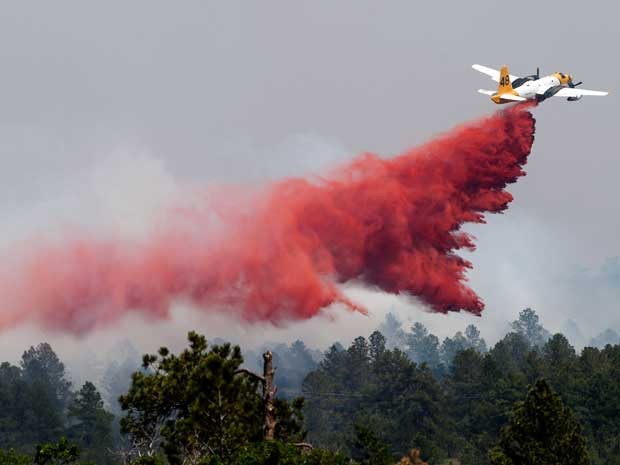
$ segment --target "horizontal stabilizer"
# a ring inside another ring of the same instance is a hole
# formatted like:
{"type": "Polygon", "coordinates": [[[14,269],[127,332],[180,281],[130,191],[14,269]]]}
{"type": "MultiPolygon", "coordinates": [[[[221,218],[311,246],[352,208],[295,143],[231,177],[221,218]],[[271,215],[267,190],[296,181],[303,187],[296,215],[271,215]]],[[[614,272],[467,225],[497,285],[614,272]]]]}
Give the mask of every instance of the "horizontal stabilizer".
{"type": "Polygon", "coordinates": [[[490,96],[494,95],[495,92],[490,90],[479,89],[478,92],[479,93],[484,94],[490,96]]]}

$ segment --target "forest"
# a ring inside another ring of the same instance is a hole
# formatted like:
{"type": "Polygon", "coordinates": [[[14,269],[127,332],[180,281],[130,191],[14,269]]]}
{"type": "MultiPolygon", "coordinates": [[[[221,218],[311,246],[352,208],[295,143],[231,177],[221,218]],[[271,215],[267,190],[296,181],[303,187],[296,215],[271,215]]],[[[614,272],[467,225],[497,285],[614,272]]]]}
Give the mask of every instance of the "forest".
{"type": "Polygon", "coordinates": [[[129,349],[127,358],[113,361],[98,379],[74,386],[67,368],[47,342],[26,349],[17,365],[5,362],[0,365],[0,465],[19,464],[132,464],[185,465],[195,464],[422,465],[479,465],[564,464],[620,465],[620,342],[614,330],[605,331],[578,352],[565,335],[548,333],[533,309],[522,310],[506,335],[490,348],[473,324],[442,341],[419,322],[408,328],[391,313],[371,335],[357,337],[347,348],[337,342],[324,352],[307,347],[302,341],[247,351],[218,339],[210,341],[196,332],[189,332],[185,349],[176,354],[165,347],[141,357],[129,349]]]}

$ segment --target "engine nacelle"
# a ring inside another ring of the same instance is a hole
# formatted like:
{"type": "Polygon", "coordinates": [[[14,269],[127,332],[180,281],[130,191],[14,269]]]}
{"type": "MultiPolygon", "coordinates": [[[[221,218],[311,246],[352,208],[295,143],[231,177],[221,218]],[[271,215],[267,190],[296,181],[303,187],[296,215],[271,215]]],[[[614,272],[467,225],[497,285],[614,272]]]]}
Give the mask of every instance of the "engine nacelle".
{"type": "Polygon", "coordinates": [[[561,90],[561,89],[565,87],[561,85],[559,85],[551,87],[545,91],[543,95],[544,99],[550,98],[551,97],[561,90]]]}

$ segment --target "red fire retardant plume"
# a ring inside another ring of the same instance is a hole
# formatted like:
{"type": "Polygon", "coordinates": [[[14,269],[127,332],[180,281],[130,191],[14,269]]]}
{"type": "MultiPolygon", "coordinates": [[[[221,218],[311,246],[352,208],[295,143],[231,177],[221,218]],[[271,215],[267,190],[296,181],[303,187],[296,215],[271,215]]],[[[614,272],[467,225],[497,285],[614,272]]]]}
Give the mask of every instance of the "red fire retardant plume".
{"type": "Polygon", "coordinates": [[[460,249],[474,249],[473,237],[459,230],[464,223],[482,223],[484,212],[502,212],[513,198],[504,188],[525,174],[522,168],[532,147],[535,121],[525,105],[519,105],[465,125],[394,158],[384,159],[367,153],[327,177],[319,179],[289,179],[270,185],[242,201],[238,192],[226,192],[226,197],[203,211],[187,209],[172,215],[168,222],[140,244],[111,240],[82,239],[28,244],[29,252],[0,273],[0,329],[28,320],[48,328],[81,333],[135,311],[157,318],[167,317],[172,301],[184,301],[204,310],[233,312],[245,320],[281,322],[314,317],[322,309],[337,302],[364,313],[365,309],[344,296],[337,284],[354,281],[389,293],[413,295],[437,312],[464,310],[479,315],[484,303],[466,284],[466,271],[472,265],[454,253],[460,249]]]}

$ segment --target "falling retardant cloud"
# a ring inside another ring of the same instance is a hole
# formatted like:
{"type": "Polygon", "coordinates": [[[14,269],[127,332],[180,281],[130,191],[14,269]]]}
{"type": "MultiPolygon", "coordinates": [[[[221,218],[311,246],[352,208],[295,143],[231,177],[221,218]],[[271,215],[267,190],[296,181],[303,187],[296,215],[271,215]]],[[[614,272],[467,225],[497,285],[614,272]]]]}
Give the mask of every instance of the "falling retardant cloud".
{"type": "Polygon", "coordinates": [[[464,223],[484,223],[484,214],[504,211],[513,197],[504,188],[525,174],[521,167],[526,163],[534,137],[534,119],[526,106],[519,105],[461,126],[425,144],[388,160],[366,153],[324,177],[286,179],[255,189],[234,186],[214,187],[194,192],[160,218],[143,237],[126,237],[115,234],[87,234],[71,230],[59,238],[40,238],[23,242],[5,257],[0,274],[0,329],[28,322],[47,328],[80,333],[115,322],[134,311],[154,320],[168,317],[173,302],[187,302],[206,311],[226,311],[246,321],[280,323],[311,318],[334,303],[365,314],[365,306],[344,295],[341,284],[354,282],[389,293],[415,296],[435,312],[464,310],[478,315],[485,308],[482,299],[466,284],[466,273],[472,264],[455,253],[460,249],[474,250],[474,237],[459,230],[464,223]]]}

